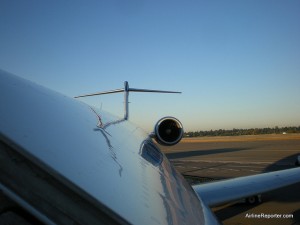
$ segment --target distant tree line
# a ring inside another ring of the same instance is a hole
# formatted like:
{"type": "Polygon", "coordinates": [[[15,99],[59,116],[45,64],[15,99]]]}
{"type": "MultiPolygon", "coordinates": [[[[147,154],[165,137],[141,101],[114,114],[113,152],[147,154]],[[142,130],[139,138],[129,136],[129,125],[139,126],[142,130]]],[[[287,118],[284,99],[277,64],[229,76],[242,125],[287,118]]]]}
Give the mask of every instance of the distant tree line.
{"type": "Polygon", "coordinates": [[[237,129],[233,128],[232,130],[226,130],[222,129],[216,130],[205,131],[185,132],[184,136],[187,137],[194,137],[213,136],[230,136],[249,135],[269,134],[275,134],[294,133],[300,133],[300,126],[296,127],[282,127],[280,128],[277,126],[273,128],[259,128],[241,129],[237,129]]]}

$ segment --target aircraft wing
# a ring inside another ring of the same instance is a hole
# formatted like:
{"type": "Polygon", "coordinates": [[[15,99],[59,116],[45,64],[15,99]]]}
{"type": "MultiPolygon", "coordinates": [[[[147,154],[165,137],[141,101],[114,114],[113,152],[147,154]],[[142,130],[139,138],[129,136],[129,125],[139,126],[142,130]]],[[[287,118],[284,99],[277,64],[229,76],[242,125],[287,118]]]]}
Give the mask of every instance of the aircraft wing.
{"type": "Polygon", "coordinates": [[[203,184],[198,185],[194,185],[193,188],[204,203],[211,207],[223,204],[229,202],[252,196],[276,189],[296,183],[300,182],[300,168],[294,168],[290,169],[272,172],[242,177],[219,181],[203,184]]]}
{"type": "Polygon", "coordinates": [[[209,208],[202,204],[194,191],[184,179],[174,168],[148,135],[135,125],[126,120],[118,120],[115,116],[93,108],[81,102],[0,70],[0,192],[37,219],[46,224],[143,224],[147,225],[190,224],[218,224],[217,220],[209,208]]]}

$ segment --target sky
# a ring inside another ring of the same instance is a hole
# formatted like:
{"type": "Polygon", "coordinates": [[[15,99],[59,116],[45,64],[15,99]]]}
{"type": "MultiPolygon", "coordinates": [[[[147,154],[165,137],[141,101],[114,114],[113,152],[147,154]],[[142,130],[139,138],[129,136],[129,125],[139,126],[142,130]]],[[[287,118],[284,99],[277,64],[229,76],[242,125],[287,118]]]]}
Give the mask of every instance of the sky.
{"type": "MultiPolygon", "coordinates": [[[[33,0],[0,0],[0,68],[71,97],[82,94],[121,88],[124,82],[128,80],[130,87],[179,91],[183,94],[164,94],[130,93],[130,120],[147,131],[151,131],[158,120],[165,116],[173,116],[179,119],[183,124],[185,131],[243,128],[256,128],[282,126],[300,126],[300,0],[257,0],[213,1],[190,0],[186,1],[142,0],[83,1],[33,0]]],[[[80,100],[122,117],[123,113],[123,94],[116,94],[87,98],[80,100]]]]}

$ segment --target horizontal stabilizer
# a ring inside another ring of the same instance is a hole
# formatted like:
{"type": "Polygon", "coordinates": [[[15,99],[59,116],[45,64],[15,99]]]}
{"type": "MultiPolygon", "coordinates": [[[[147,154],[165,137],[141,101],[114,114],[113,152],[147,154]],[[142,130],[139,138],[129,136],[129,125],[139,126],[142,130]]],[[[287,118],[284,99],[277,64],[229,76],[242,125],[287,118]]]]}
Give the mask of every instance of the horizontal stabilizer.
{"type": "Polygon", "coordinates": [[[129,88],[128,82],[126,81],[125,80],[124,85],[125,87],[121,89],[110,90],[110,91],[99,92],[88,94],[77,96],[73,98],[76,98],[87,97],[100,95],[116,93],[125,92],[143,92],[160,93],[180,93],[182,92],[172,91],[154,90],[149,89],[145,89],[129,88]]]}
{"type": "Polygon", "coordinates": [[[180,93],[182,92],[172,91],[154,90],[149,89],[145,89],[129,88],[129,85],[127,81],[125,81],[124,84],[124,88],[120,89],[113,90],[101,92],[94,93],[82,95],[74,97],[75,98],[87,97],[108,94],[123,92],[124,92],[124,100],[125,98],[124,105],[124,120],[127,120],[128,118],[129,113],[128,104],[128,98],[129,92],[142,92],[161,93],[180,93]]]}
{"type": "Polygon", "coordinates": [[[124,92],[124,89],[115,89],[117,90],[112,90],[108,91],[100,92],[88,94],[77,96],[73,97],[76,98],[87,97],[100,95],[109,94],[115,93],[124,92]]]}

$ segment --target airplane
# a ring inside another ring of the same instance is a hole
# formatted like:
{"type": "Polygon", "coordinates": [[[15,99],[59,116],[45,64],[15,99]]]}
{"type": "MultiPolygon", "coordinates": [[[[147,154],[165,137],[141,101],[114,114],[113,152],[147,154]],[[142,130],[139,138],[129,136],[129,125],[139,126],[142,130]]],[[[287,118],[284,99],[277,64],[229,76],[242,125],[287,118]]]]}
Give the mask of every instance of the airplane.
{"type": "Polygon", "coordinates": [[[124,118],[118,118],[108,113],[92,107],[76,99],[66,96],[4,71],[0,70],[0,189],[2,193],[43,224],[163,224],[220,224],[211,207],[266,192],[278,188],[300,182],[300,168],[291,169],[190,186],[175,169],[153,140],[163,145],[173,145],[179,142],[183,134],[183,125],[174,117],[164,117],[156,123],[153,133],[148,134],[129,121],[128,96],[130,92],[136,91],[165,92],[155,90],[131,89],[126,81],[124,88],[111,91],[115,93],[123,92],[125,100],[124,118]]]}

